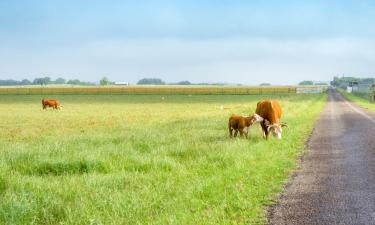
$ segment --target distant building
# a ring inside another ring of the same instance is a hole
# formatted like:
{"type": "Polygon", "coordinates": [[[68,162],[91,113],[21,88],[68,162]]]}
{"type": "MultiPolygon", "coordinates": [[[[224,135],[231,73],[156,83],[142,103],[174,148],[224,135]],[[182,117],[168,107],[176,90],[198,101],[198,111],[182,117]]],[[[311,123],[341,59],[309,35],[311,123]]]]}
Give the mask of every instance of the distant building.
{"type": "Polygon", "coordinates": [[[358,90],[358,82],[356,81],[351,81],[347,87],[347,91],[348,93],[357,92],[358,90]]]}
{"type": "Polygon", "coordinates": [[[129,86],[129,82],[115,82],[114,85],[120,85],[125,86],[129,86]]]}

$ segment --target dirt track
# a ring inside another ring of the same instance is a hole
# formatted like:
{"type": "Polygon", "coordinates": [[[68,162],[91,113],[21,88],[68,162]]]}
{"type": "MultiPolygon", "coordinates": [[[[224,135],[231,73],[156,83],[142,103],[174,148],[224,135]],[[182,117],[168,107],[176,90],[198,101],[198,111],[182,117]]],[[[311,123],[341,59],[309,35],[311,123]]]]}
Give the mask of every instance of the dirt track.
{"type": "Polygon", "coordinates": [[[304,158],[300,168],[295,176],[287,186],[285,192],[280,198],[277,204],[269,209],[268,224],[375,224],[375,114],[346,101],[339,93],[332,90],[329,93],[329,100],[314,130],[308,145],[310,150],[304,158]]]}

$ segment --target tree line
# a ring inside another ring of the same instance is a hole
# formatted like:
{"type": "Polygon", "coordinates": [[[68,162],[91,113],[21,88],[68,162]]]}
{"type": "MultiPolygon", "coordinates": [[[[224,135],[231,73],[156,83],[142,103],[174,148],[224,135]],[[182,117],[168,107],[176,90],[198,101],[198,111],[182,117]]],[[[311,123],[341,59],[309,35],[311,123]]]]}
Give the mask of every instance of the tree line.
{"type": "MultiPolygon", "coordinates": [[[[93,82],[89,82],[83,81],[76,79],[67,80],[63,78],[58,78],[54,80],[49,77],[38,77],[31,81],[27,79],[19,80],[7,79],[9,80],[0,80],[0,86],[8,86],[31,85],[52,85],[50,84],[61,85],[65,84],[72,85],[97,85],[93,82]]],[[[225,85],[225,83],[192,83],[186,80],[178,82],[172,83],[168,83],[158,78],[143,78],[136,83],[139,85],[216,85],[220,86],[221,85],[225,85]]],[[[348,81],[359,80],[355,78],[350,77],[346,77],[338,78],[340,77],[335,77],[331,84],[348,83],[348,81]]],[[[114,82],[110,81],[107,77],[103,77],[98,83],[103,86],[117,84],[114,82]]],[[[328,85],[324,82],[302,81],[298,85],[328,85]]],[[[375,79],[373,78],[366,78],[364,79],[359,79],[365,82],[369,82],[373,83],[375,79]]],[[[270,83],[261,83],[260,86],[270,86],[270,83]]]]}
{"type": "MultiPolygon", "coordinates": [[[[137,82],[137,85],[210,85],[219,86],[228,85],[225,83],[193,83],[187,80],[176,82],[170,82],[168,83],[158,78],[143,78],[137,82]]],[[[238,85],[242,85],[240,84],[235,84],[238,85]]]]}
{"type": "Polygon", "coordinates": [[[304,80],[306,81],[302,81],[297,84],[300,85],[312,85],[310,86],[315,85],[328,85],[328,83],[320,81],[316,81],[304,80]]]}
{"type": "Polygon", "coordinates": [[[158,78],[143,78],[136,83],[139,85],[167,85],[165,84],[174,85],[192,85],[192,83],[188,81],[182,81],[174,83],[167,83],[164,81],[158,78]]]}
{"type": "MultiPolygon", "coordinates": [[[[95,85],[95,83],[91,82],[79,81],[81,80],[75,79],[67,80],[63,78],[58,78],[54,80],[49,77],[38,77],[33,80],[32,81],[27,79],[19,80],[10,79],[4,80],[0,80],[0,86],[8,86],[31,85],[49,85],[53,84],[58,85],[68,84],[73,85],[95,85]]],[[[158,78],[143,78],[137,82],[137,84],[142,85],[166,85],[167,83],[162,80],[158,78]]],[[[110,81],[107,77],[103,77],[99,82],[99,84],[103,86],[117,84],[114,82],[110,81]]],[[[181,82],[173,83],[169,83],[167,84],[182,85],[191,85],[192,83],[188,81],[179,81],[181,82]]]]}
{"type": "Polygon", "coordinates": [[[7,86],[26,85],[42,85],[57,84],[61,84],[80,85],[95,85],[95,83],[82,81],[78,80],[79,79],[66,80],[63,78],[58,78],[55,80],[54,80],[49,77],[37,77],[39,78],[35,78],[33,81],[27,80],[29,79],[24,79],[20,81],[18,80],[9,79],[7,80],[0,80],[0,86],[7,86]]]}

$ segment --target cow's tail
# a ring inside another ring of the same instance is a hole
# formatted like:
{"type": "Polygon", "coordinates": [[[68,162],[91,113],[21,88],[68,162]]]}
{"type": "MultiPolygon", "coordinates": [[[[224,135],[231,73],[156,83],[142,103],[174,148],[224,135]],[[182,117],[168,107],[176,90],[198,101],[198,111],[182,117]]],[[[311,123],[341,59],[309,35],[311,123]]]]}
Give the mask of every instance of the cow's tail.
{"type": "Polygon", "coordinates": [[[42,106],[44,110],[46,107],[44,103],[44,99],[43,97],[41,104],[42,102],[42,106]]]}
{"type": "Polygon", "coordinates": [[[231,121],[231,117],[228,122],[228,128],[230,137],[232,137],[232,132],[231,121]]]}

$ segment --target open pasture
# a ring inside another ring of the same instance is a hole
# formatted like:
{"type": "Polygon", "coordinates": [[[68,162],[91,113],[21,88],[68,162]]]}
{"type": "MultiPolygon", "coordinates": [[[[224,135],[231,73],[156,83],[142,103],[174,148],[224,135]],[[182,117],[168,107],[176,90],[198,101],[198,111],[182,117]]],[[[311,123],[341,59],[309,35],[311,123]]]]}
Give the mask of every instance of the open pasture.
{"type": "Polygon", "coordinates": [[[265,206],[271,203],[272,196],[281,191],[290,171],[295,167],[296,157],[302,153],[304,145],[325,102],[326,94],[310,95],[253,96],[245,95],[59,95],[51,96],[29,95],[0,95],[0,224],[251,224],[265,222],[265,206]],[[249,139],[240,138],[230,139],[227,126],[229,116],[233,113],[245,114],[254,113],[257,101],[265,98],[273,98],[280,102],[284,112],[282,120],[290,126],[284,130],[282,140],[264,140],[258,125],[251,130],[249,139]],[[62,111],[42,110],[41,101],[43,97],[58,98],[64,107],[62,111]]]}

